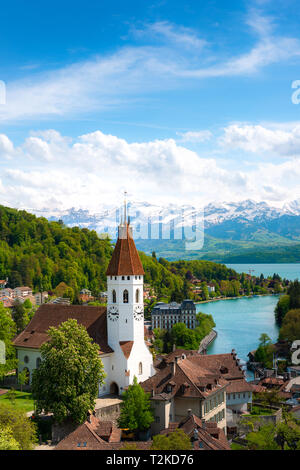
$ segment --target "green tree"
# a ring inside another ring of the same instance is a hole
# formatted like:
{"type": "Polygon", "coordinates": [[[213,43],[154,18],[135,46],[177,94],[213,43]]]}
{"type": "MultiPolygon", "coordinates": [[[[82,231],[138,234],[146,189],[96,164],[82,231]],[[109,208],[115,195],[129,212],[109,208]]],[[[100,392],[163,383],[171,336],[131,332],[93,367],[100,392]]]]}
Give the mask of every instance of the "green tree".
{"type": "Polygon", "coordinates": [[[284,412],[283,415],[284,420],[276,426],[276,435],[275,440],[280,446],[282,450],[300,450],[300,425],[292,415],[293,414],[284,412]]]}
{"type": "Polygon", "coordinates": [[[18,373],[18,384],[20,385],[21,393],[23,390],[23,386],[27,383],[27,379],[28,377],[26,369],[22,369],[24,370],[18,373]]]}
{"type": "Polygon", "coordinates": [[[283,421],[277,424],[271,424],[260,426],[256,432],[254,430],[247,435],[248,449],[253,450],[300,450],[300,426],[296,419],[289,413],[283,412],[283,421]]]}
{"type": "Polygon", "coordinates": [[[13,319],[16,325],[17,330],[17,334],[23,331],[29,322],[30,321],[27,310],[26,309],[23,303],[22,303],[18,300],[16,300],[13,307],[12,312],[13,319]]]}
{"type": "Polygon", "coordinates": [[[266,333],[262,333],[259,338],[260,344],[260,346],[264,347],[269,344],[270,344],[271,340],[271,339],[266,333]]]}
{"type": "Polygon", "coordinates": [[[199,345],[199,341],[196,334],[194,330],[188,329],[184,323],[176,323],[172,328],[170,332],[171,340],[171,345],[175,344],[177,348],[190,349],[197,349],[199,345]]]}
{"type": "Polygon", "coordinates": [[[30,310],[32,308],[32,304],[29,298],[28,298],[24,301],[23,305],[26,310],[30,310]]]}
{"type": "Polygon", "coordinates": [[[184,433],[184,431],[180,429],[176,429],[175,431],[170,433],[167,435],[157,435],[153,436],[153,442],[150,450],[192,450],[192,445],[190,439],[188,435],[184,433]]]}
{"type": "Polygon", "coordinates": [[[300,309],[293,309],[289,311],[288,311],[283,320],[282,325],[280,329],[279,336],[280,339],[285,341],[292,342],[299,339],[300,337],[300,309]]]}
{"type": "Polygon", "coordinates": [[[2,429],[0,429],[0,450],[20,450],[20,447],[17,441],[13,436],[13,433],[10,427],[6,427],[2,429]]]}
{"type": "Polygon", "coordinates": [[[94,408],[96,398],[98,394],[98,385],[104,383],[105,376],[102,362],[99,356],[99,347],[92,340],[83,326],[78,324],[76,320],[70,319],[57,328],[51,327],[48,331],[49,341],[43,344],[41,348],[42,361],[40,367],[33,372],[32,383],[32,393],[36,403],[37,411],[53,412],[55,421],[61,422],[69,416],[74,422],[81,423],[85,421],[89,410],[94,408]]]}
{"type": "Polygon", "coordinates": [[[275,440],[276,434],[276,429],[274,425],[270,424],[261,427],[258,431],[254,431],[248,434],[247,437],[248,445],[248,449],[253,450],[277,450],[280,448],[275,440]]]}
{"type": "MultiPolygon", "coordinates": [[[[9,405],[4,405],[0,403],[0,429],[3,430],[8,429],[9,435],[6,434],[6,439],[8,436],[9,440],[12,437],[19,447],[20,450],[32,450],[37,442],[36,431],[35,425],[29,420],[24,412],[16,408],[9,405]]],[[[5,433],[3,437],[4,442],[5,442],[5,433]]]]}
{"type": "Polygon", "coordinates": [[[259,340],[260,341],[259,346],[256,351],[255,354],[255,361],[258,362],[262,363],[265,367],[270,368],[274,367],[273,366],[273,355],[275,348],[273,344],[271,344],[271,340],[269,336],[265,333],[261,333],[259,340]]]}
{"type": "Polygon", "coordinates": [[[284,295],[282,296],[281,296],[275,308],[275,317],[277,324],[281,326],[283,320],[286,314],[290,309],[290,296],[288,295],[284,295]]]}
{"type": "Polygon", "coordinates": [[[14,369],[17,365],[17,361],[14,347],[12,341],[16,333],[16,326],[12,318],[11,314],[9,310],[4,308],[3,304],[0,301],[0,340],[4,342],[5,348],[5,363],[3,364],[0,363],[0,379],[8,372],[14,369]]]}
{"type": "Polygon", "coordinates": [[[154,421],[153,414],[150,403],[150,394],[147,394],[138,383],[136,377],[134,377],[134,381],[122,395],[123,400],[120,416],[118,420],[119,427],[128,429],[135,432],[147,430],[152,422],[154,421]]]}
{"type": "Polygon", "coordinates": [[[209,292],[207,286],[208,285],[204,282],[202,283],[201,284],[201,290],[202,288],[201,294],[202,300],[208,300],[209,298],[209,292]]]}

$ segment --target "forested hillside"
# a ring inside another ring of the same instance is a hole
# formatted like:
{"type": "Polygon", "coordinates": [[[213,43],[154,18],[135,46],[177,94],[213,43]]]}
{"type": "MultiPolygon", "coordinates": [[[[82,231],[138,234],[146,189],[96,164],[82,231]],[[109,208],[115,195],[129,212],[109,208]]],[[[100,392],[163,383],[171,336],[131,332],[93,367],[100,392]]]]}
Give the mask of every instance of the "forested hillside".
{"type": "MultiPolygon", "coordinates": [[[[0,206],[0,279],[8,278],[10,287],[25,285],[32,287],[35,291],[46,290],[53,290],[60,282],[64,282],[76,292],[83,288],[88,288],[95,294],[106,289],[106,278],[105,273],[114,245],[107,239],[101,239],[95,231],[76,227],[67,227],[61,222],[50,222],[44,218],[35,216],[27,212],[0,206]]],[[[144,281],[154,287],[159,297],[180,298],[184,295],[185,280],[191,275],[206,281],[239,278],[238,274],[222,265],[207,261],[185,261],[169,262],[164,259],[157,260],[154,253],[151,257],[140,253],[146,274],[144,281]]]]}

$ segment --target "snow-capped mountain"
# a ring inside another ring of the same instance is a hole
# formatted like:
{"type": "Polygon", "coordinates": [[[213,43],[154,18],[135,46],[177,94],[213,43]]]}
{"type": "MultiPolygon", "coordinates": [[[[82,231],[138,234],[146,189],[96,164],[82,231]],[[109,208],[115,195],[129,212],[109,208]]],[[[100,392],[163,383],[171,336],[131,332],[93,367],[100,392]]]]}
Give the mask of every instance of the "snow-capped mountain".
{"type": "MultiPolygon", "coordinates": [[[[264,202],[257,202],[249,200],[238,202],[211,203],[203,208],[186,205],[169,204],[164,206],[151,204],[147,202],[129,202],[127,210],[133,227],[136,232],[137,238],[144,239],[149,238],[149,230],[151,230],[151,239],[180,239],[180,230],[184,227],[196,227],[200,230],[204,230],[207,235],[223,239],[246,240],[250,237],[253,241],[253,235],[258,231],[271,232],[290,239],[300,238],[300,200],[296,200],[280,208],[273,207],[264,202]]],[[[112,238],[116,238],[117,230],[123,211],[123,207],[102,207],[97,214],[86,210],[73,208],[63,211],[55,210],[50,212],[46,210],[36,212],[37,215],[42,215],[51,220],[61,220],[68,226],[78,226],[95,230],[99,233],[108,233],[112,238]]]]}

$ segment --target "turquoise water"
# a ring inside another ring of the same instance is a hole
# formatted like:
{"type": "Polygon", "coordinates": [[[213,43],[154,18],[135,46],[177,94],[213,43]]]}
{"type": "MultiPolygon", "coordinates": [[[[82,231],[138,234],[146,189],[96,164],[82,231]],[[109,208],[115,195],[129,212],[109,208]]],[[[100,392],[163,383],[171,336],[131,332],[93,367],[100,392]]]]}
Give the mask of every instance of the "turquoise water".
{"type": "Polygon", "coordinates": [[[248,274],[250,269],[253,270],[252,275],[260,276],[261,272],[265,277],[271,276],[275,273],[280,275],[280,277],[285,278],[289,280],[295,280],[296,278],[300,278],[300,264],[298,263],[291,264],[287,264],[281,263],[283,264],[226,264],[227,267],[231,268],[240,273],[244,272],[248,274]]]}
{"type": "Polygon", "coordinates": [[[212,315],[216,324],[217,337],[209,347],[208,354],[230,353],[232,349],[236,350],[238,356],[242,361],[246,362],[249,351],[256,349],[258,344],[261,333],[267,333],[272,340],[276,342],[278,335],[278,328],[275,323],[274,316],[274,309],[278,300],[278,296],[265,296],[261,297],[255,297],[216,301],[207,303],[197,304],[197,311],[201,311],[212,315]]]}

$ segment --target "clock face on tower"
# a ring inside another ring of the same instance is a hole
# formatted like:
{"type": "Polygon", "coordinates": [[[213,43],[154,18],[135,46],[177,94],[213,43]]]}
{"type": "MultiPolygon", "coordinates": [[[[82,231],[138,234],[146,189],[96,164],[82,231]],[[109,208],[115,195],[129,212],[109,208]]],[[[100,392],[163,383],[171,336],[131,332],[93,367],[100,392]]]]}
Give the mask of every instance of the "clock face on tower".
{"type": "Polygon", "coordinates": [[[143,319],[143,314],[144,310],[142,306],[137,306],[134,308],[133,315],[134,313],[134,318],[139,321],[139,320],[143,319]]]}
{"type": "Polygon", "coordinates": [[[115,306],[110,306],[108,309],[108,317],[111,321],[115,321],[118,320],[119,316],[118,308],[115,306]]]}

